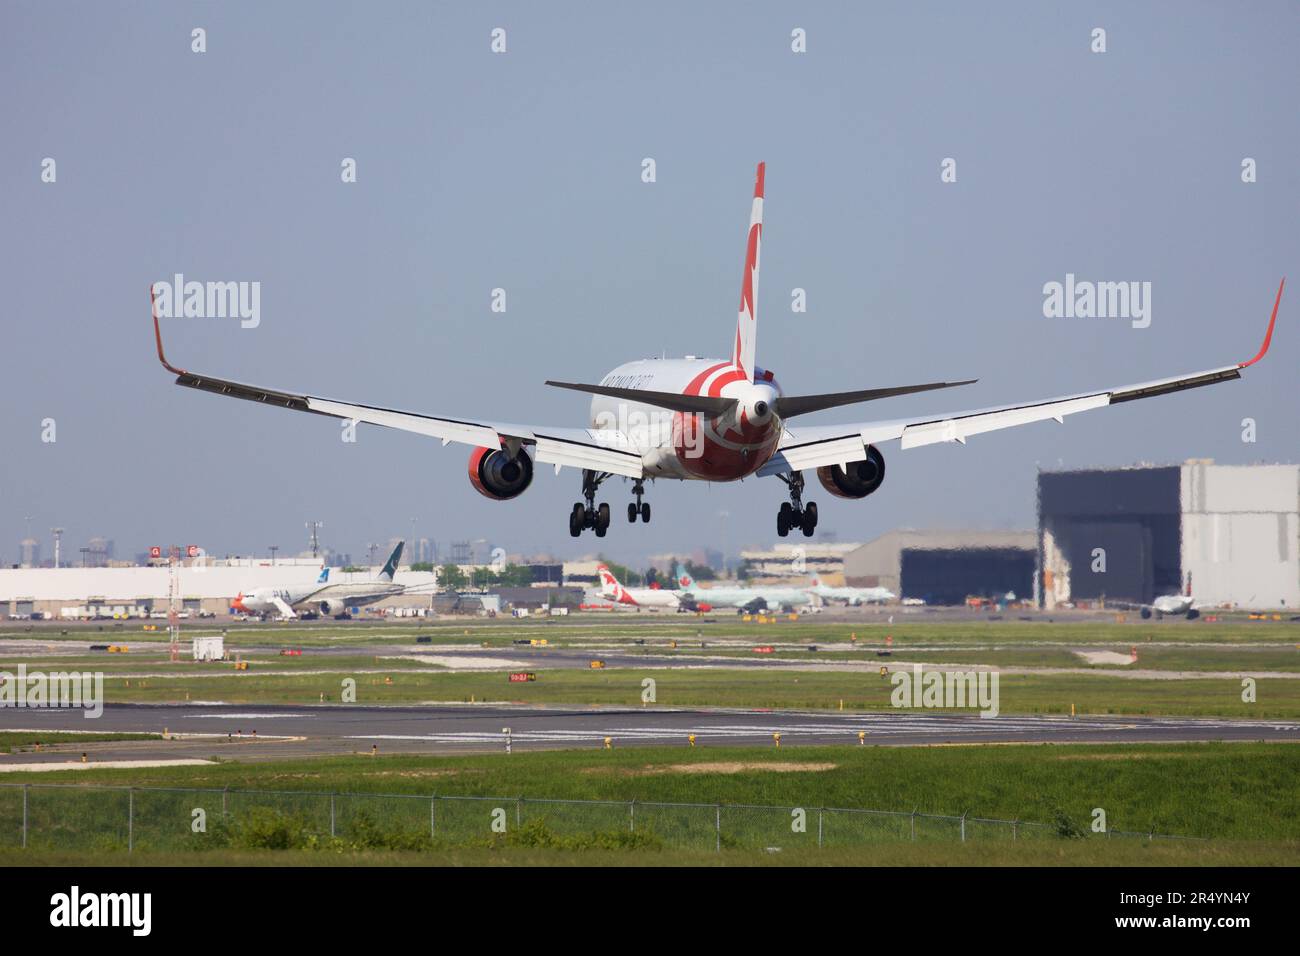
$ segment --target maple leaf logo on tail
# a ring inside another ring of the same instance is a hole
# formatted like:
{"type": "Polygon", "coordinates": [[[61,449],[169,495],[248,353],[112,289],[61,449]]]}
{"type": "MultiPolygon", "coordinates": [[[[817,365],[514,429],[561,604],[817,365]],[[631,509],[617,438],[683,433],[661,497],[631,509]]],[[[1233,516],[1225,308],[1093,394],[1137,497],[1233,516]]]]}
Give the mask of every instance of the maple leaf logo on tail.
{"type": "Polygon", "coordinates": [[[733,364],[750,377],[754,374],[756,346],[756,299],[758,288],[763,217],[765,162],[757,165],[754,194],[747,240],[745,261],[735,343],[733,350],[733,364]]]}

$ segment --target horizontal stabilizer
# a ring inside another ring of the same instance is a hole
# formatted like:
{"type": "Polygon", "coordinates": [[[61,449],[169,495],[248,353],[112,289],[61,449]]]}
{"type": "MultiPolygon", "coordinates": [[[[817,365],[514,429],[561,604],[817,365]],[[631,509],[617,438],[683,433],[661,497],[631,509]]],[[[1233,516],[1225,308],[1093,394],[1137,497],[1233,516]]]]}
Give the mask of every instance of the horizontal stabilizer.
{"type": "Polygon", "coordinates": [[[706,414],[715,417],[729,413],[736,407],[737,399],[688,395],[639,389],[547,381],[546,385],[651,405],[678,412],[706,414]]]}
{"type": "Polygon", "coordinates": [[[902,395],[973,384],[976,380],[956,381],[871,389],[857,391],[804,396],[783,396],[778,399],[776,411],[784,419],[827,409],[902,395]]]}

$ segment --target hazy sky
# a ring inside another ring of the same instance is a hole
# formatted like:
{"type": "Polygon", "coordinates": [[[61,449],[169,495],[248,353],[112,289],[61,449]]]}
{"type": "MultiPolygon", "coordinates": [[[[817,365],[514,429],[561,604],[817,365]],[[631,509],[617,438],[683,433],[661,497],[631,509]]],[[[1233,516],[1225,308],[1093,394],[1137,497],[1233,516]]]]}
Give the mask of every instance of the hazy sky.
{"type": "Polygon", "coordinates": [[[169,276],[261,282],[261,325],[245,330],[232,318],[165,322],[170,357],[183,366],[239,380],[416,411],[558,425],[586,424],[586,398],[543,386],[545,378],[592,382],[621,361],[658,354],[730,354],[755,162],[768,162],[757,357],[795,394],[978,376],[979,385],[823,414],[809,421],[856,421],[1028,400],[1231,364],[1255,354],[1280,276],[1292,273],[1270,358],[1238,382],[907,452],[887,443],[888,477],[878,494],[854,503],[816,491],[823,533],[860,541],[895,527],[1031,527],[1036,468],[1212,458],[1227,463],[1298,460],[1296,364],[1300,354],[1300,142],[1295,104],[1300,7],[1295,4],[571,3],[464,4],[6,3],[0,5],[0,251],[6,290],[0,405],[0,558],[13,562],[29,516],[48,557],[51,525],[64,526],[67,552],[102,533],[129,555],[151,544],[198,543],[213,553],[291,553],[306,545],[305,520],[324,520],[324,542],[360,556],[366,542],[416,532],[440,541],[484,537],[509,550],[636,559],[653,552],[772,542],[784,486],[774,478],[729,485],[661,482],[648,490],[655,521],[631,527],[621,518],[631,487],[614,478],[604,486],[616,519],[606,539],[567,536],[580,473],[540,467],[533,488],[514,502],[489,502],[468,487],[465,448],[362,425],[356,445],[341,442],[339,422],[176,388],[154,356],[146,287],[169,276]],[[1043,317],[1043,283],[1079,279],[1152,282],[1152,323],[1043,317]],[[357,159],[358,183],[340,182],[342,158],[357,159]],[[807,314],[790,311],[792,288],[807,289],[807,314]],[[492,288],[507,290],[507,313],[489,311],[492,288]],[[207,29],[207,53],[191,53],[192,28],[207,29]],[[505,28],[508,53],[490,52],[492,28],[505,28]],[[939,182],[943,158],[957,160],[957,183],[939,182]],[[1090,52],[1092,28],[1106,29],[1107,53],[1090,52]],[[1256,160],[1258,182],[1241,182],[1242,158],[1256,160]],[[791,52],[793,28],[807,30],[807,53],[791,52]],[[657,183],[641,182],[643,158],[656,159],[657,183]],[[43,158],[56,160],[57,183],[41,182],[43,158]],[[1257,421],[1257,443],[1240,440],[1245,417],[1257,421]],[[56,421],[56,442],[41,441],[45,418],[56,421]]]}

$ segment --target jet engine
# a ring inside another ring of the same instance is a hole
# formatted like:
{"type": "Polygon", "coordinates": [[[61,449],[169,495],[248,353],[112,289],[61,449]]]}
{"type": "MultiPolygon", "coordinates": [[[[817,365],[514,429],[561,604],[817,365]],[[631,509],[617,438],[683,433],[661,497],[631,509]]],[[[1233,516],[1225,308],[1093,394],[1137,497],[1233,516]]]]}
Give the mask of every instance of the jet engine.
{"type": "Polygon", "coordinates": [[[328,599],[318,602],[319,611],[321,615],[338,616],[346,613],[346,604],[342,600],[336,599],[328,599]]]}
{"type": "Polygon", "coordinates": [[[530,457],[522,450],[512,458],[506,450],[478,447],[471,453],[468,464],[468,472],[471,484],[482,495],[497,500],[508,500],[516,497],[528,488],[533,478],[533,464],[530,457]]]}
{"type": "Polygon", "coordinates": [[[885,462],[883,456],[875,446],[867,445],[867,457],[863,460],[849,463],[846,467],[838,465],[818,467],[817,475],[824,488],[830,493],[840,498],[861,499],[877,490],[883,482],[885,471],[885,462]]]}

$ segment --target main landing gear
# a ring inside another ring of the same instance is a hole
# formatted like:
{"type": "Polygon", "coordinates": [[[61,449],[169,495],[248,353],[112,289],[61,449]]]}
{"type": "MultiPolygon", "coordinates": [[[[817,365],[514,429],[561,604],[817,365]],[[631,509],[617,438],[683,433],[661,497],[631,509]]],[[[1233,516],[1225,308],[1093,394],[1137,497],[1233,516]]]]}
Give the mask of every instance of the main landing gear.
{"type": "MultiPolygon", "coordinates": [[[[583,469],[583,494],[585,501],[575,503],[570,515],[569,528],[571,536],[579,537],[585,529],[592,529],[598,537],[605,537],[611,521],[610,507],[607,503],[595,504],[595,497],[602,482],[610,477],[610,473],[583,469]]],[[[641,500],[645,492],[643,481],[636,480],[632,489],[637,501],[628,504],[628,521],[635,522],[639,516],[643,523],[649,523],[651,515],[650,504],[641,500]]]]}
{"type": "Polygon", "coordinates": [[[605,537],[612,517],[608,503],[595,504],[595,496],[601,483],[609,477],[609,473],[598,473],[589,469],[583,469],[583,493],[585,502],[575,502],[570,517],[569,528],[571,536],[579,537],[584,529],[589,528],[593,529],[598,537],[605,537]]]}
{"type": "Polygon", "coordinates": [[[805,506],[802,501],[802,495],[804,488],[804,480],[801,472],[792,472],[787,475],[777,475],[787,484],[791,501],[781,504],[777,517],[777,532],[780,537],[788,536],[792,528],[802,529],[804,537],[812,537],[818,521],[817,504],[809,501],[805,506]]]}
{"type": "Polygon", "coordinates": [[[643,523],[649,523],[651,512],[649,503],[641,501],[645,490],[642,480],[637,480],[633,487],[633,492],[637,500],[628,504],[627,514],[629,523],[635,523],[639,514],[643,523]]]}

